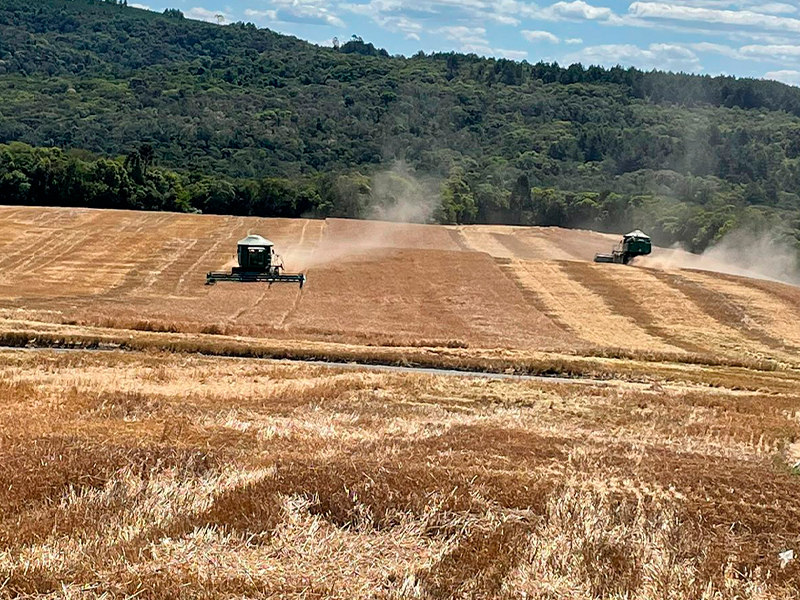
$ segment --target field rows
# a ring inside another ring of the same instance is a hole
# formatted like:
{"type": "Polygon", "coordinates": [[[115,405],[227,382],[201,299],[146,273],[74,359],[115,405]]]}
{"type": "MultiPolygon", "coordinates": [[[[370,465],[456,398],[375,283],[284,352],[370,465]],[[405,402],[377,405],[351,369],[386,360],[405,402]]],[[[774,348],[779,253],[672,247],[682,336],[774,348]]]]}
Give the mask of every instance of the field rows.
{"type": "Polygon", "coordinates": [[[318,221],[0,207],[0,341],[6,345],[103,345],[128,351],[0,350],[0,597],[141,598],[601,598],[635,600],[797,600],[800,596],[800,563],[781,564],[779,553],[800,550],[800,368],[800,291],[790,286],[698,271],[595,265],[590,256],[613,245],[613,237],[590,232],[488,226],[446,227],[335,220],[318,221]],[[203,285],[206,271],[231,267],[236,241],[253,231],[275,240],[289,270],[303,270],[310,280],[303,292],[292,286],[203,285]],[[339,360],[584,377],[582,382],[488,380],[414,374],[390,374],[263,360],[254,357],[339,360]]]}
{"type": "Polygon", "coordinates": [[[590,353],[599,351],[648,352],[755,359],[768,358],[795,364],[800,346],[800,290],[787,285],[704,272],[598,265],[589,262],[595,251],[610,249],[615,237],[591,232],[550,229],[488,226],[449,227],[338,220],[314,221],[60,209],[0,207],[0,306],[27,319],[123,328],[144,328],[363,343],[527,349],[590,353]],[[232,266],[236,239],[255,231],[272,238],[290,270],[306,271],[310,282],[302,292],[294,286],[203,285],[206,271],[232,266]]]}

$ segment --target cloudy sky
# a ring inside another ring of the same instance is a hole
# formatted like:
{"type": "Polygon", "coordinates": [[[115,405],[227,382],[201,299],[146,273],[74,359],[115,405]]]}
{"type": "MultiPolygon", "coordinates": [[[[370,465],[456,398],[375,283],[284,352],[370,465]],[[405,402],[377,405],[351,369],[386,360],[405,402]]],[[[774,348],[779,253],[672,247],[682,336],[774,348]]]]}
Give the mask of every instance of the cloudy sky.
{"type": "Polygon", "coordinates": [[[417,51],[458,51],[535,62],[542,60],[570,64],[632,65],[647,70],[654,68],[687,72],[771,78],[800,86],[800,0],[759,1],[755,0],[672,0],[668,1],[584,0],[530,2],[524,0],[141,0],[139,5],[160,11],[169,7],[180,8],[187,17],[218,22],[246,21],[321,44],[329,44],[335,36],[344,41],[356,34],[393,54],[411,55],[417,51]]]}

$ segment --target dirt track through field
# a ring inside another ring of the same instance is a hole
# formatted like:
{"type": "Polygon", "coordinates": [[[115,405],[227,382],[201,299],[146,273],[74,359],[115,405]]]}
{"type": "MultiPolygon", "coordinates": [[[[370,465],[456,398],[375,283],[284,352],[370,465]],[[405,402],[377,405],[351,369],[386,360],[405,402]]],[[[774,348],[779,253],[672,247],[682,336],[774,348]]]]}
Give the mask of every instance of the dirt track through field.
{"type": "Polygon", "coordinates": [[[611,250],[617,237],[588,231],[496,226],[431,226],[335,219],[325,221],[0,206],[0,309],[13,309],[30,318],[121,327],[146,326],[193,332],[216,328],[233,334],[411,345],[437,345],[578,351],[615,350],[761,358],[797,362],[800,345],[800,290],[785,285],[696,271],[671,271],[590,263],[594,252],[611,250]],[[309,281],[302,292],[294,285],[223,284],[205,287],[205,272],[231,268],[238,238],[257,232],[273,240],[288,272],[306,272],[309,281]]]}

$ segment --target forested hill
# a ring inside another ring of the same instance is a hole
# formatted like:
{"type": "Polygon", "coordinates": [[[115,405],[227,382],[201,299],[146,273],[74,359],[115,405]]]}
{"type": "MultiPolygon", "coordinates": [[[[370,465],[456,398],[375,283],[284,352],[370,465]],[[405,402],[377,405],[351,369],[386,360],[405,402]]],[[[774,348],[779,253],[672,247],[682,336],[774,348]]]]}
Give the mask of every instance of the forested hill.
{"type": "Polygon", "coordinates": [[[588,67],[521,63],[452,53],[395,58],[356,37],[337,48],[323,48],[244,23],[221,26],[185,19],[178,9],[159,14],[100,0],[0,0],[0,187],[0,201],[179,209],[246,214],[300,214],[365,216],[378,193],[392,197],[407,188],[441,195],[430,217],[443,221],[553,224],[611,229],[635,225],[649,228],[661,244],[679,240],[698,250],[744,222],[765,228],[778,221],[796,231],[800,221],[800,89],[773,82],[588,67]],[[392,172],[390,185],[377,186],[374,177],[398,164],[405,166],[392,172]]]}

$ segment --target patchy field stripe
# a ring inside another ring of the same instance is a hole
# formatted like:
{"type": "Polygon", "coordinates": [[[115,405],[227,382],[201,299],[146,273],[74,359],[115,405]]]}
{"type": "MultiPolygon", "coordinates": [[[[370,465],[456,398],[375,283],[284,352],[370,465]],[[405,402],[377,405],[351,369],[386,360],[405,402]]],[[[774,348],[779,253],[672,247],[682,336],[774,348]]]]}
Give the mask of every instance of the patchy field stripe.
{"type": "Polygon", "coordinates": [[[622,315],[600,294],[594,292],[577,280],[569,271],[571,263],[524,261],[513,261],[510,265],[516,281],[524,290],[534,295],[550,318],[561,324],[583,340],[602,347],[667,352],[682,352],[681,348],[668,343],[648,332],[627,315],[622,315]]]}
{"type": "Polygon", "coordinates": [[[721,296],[741,310],[740,324],[755,329],[760,329],[780,343],[785,344],[797,358],[800,347],[800,312],[795,304],[786,300],[785,296],[780,295],[753,285],[743,285],[742,279],[736,279],[703,272],[691,271],[683,271],[682,276],[702,286],[718,292],[721,296]]]}
{"type": "Polygon", "coordinates": [[[718,311],[710,314],[707,306],[699,304],[696,295],[688,296],[674,279],[667,278],[660,272],[637,268],[608,265],[598,266],[571,262],[566,268],[572,274],[578,276],[583,283],[602,295],[621,314],[628,316],[647,332],[688,351],[703,354],[719,354],[735,357],[746,355],[786,357],[779,351],[780,343],[756,334],[719,315],[718,311]]]}

